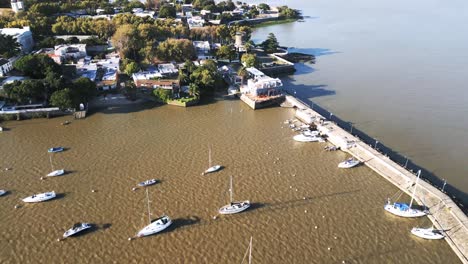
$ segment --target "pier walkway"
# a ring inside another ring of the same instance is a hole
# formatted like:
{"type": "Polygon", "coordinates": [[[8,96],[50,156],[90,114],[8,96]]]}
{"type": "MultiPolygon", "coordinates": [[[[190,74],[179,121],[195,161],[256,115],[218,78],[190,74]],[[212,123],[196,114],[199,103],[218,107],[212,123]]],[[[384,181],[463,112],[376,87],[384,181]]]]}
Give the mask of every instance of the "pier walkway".
{"type": "MultiPolygon", "coordinates": [[[[314,123],[317,127],[319,131],[328,136],[328,141],[352,155],[373,170],[403,191],[410,195],[413,189],[412,185],[417,180],[415,175],[376,150],[333,123],[328,121],[321,115],[309,108],[310,107],[293,96],[287,95],[285,100],[297,108],[296,117],[309,124],[314,123]]],[[[458,206],[444,193],[430,184],[424,181],[419,181],[418,188],[414,197],[417,202],[425,205],[429,209],[431,213],[428,217],[432,222],[435,228],[445,230],[447,235],[446,240],[450,246],[459,257],[462,263],[468,264],[468,218],[458,206]]],[[[382,211],[384,206],[382,202],[382,211]]]]}

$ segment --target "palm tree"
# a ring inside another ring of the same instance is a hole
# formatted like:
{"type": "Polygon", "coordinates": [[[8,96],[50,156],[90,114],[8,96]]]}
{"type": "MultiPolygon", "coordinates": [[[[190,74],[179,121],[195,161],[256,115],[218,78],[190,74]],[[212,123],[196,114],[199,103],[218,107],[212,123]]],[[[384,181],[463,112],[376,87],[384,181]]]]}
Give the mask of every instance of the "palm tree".
{"type": "Polygon", "coordinates": [[[190,83],[189,86],[189,93],[190,95],[198,98],[200,94],[200,90],[199,86],[195,83],[190,83]]]}
{"type": "Polygon", "coordinates": [[[237,75],[241,77],[241,86],[244,82],[245,77],[247,77],[248,73],[245,67],[241,66],[243,67],[239,68],[239,71],[238,69],[237,75]]]}

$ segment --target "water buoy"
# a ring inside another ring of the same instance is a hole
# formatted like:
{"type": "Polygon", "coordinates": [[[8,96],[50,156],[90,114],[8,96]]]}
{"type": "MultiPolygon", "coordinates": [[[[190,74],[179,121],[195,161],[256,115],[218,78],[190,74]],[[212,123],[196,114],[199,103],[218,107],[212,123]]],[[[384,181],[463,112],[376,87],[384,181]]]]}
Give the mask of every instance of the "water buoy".
{"type": "Polygon", "coordinates": [[[325,218],[324,214],[323,216],[322,214],[322,218],[325,218]]]}
{"type": "Polygon", "coordinates": [[[290,189],[292,189],[292,186],[289,186],[290,189]]]}
{"type": "Polygon", "coordinates": [[[307,213],[307,210],[303,211],[306,213],[307,213]]]}
{"type": "Polygon", "coordinates": [[[306,197],[303,197],[303,200],[306,200],[306,197]]]}
{"type": "Polygon", "coordinates": [[[337,238],[335,235],[334,237],[335,241],[337,238]]]}
{"type": "Polygon", "coordinates": [[[134,238],[130,237],[129,236],[128,241],[130,241],[134,238]]]}
{"type": "Polygon", "coordinates": [[[316,229],[318,229],[318,226],[313,227],[316,229]]]}
{"type": "Polygon", "coordinates": [[[298,190],[296,187],[295,191],[297,192],[298,190]]]}
{"type": "Polygon", "coordinates": [[[326,248],[330,251],[331,249],[331,247],[326,248]]]}
{"type": "Polygon", "coordinates": [[[294,177],[297,175],[295,174],[291,175],[294,177]]]}
{"type": "Polygon", "coordinates": [[[347,262],[344,260],[341,262],[344,264],[347,262]]]}
{"type": "Polygon", "coordinates": [[[44,180],[44,177],[40,177],[40,180],[44,180]]]}
{"type": "Polygon", "coordinates": [[[278,162],[279,160],[281,159],[277,157],[278,162]]]}
{"type": "Polygon", "coordinates": [[[138,189],[135,187],[132,188],[133,192],[134,191],[138,189]]]}
{"type": "Polygon", "coordinates": [[[279,172],[278,170],[278,174],[281,174],[280,170],[279,172]]]}
{"type": "Polygon", "coordinates": [[[8,167],[4,169],[7,171],[11,170],[11,168],[8,168],[8,167]]]}
{"type": "Polygon", "coordinates": [[[213,219],[216,220],[217,218],[217,216],[213,216],[213,219]]]}
{"type": "Polygon", "coordinates": [[[90,191],[93,192],[93,193],[97,191],[93,189],[90,191]]]}
{"type": "Polygon", "coordinates": [[[18,205],[15,205],[14,208],[17,209],[21,206],[18,205]]]}
{"type": "Polygon", "coordinates": [[[59,238],[58,237],[57,242],[60,242],[62,240],[59,238]]]}

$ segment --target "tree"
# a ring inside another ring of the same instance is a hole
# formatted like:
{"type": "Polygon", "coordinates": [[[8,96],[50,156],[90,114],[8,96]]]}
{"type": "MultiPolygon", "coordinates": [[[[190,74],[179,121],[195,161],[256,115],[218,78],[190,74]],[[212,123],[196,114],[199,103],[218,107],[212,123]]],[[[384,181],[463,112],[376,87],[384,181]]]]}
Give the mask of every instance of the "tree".
{"type": "Polygon", "coordinates": [[[256,55],[254,54],[243,54],[241,58],[241,61],[244,66],[248,68],[251,67],[258,67],[259,63],[256,55]]]}
{"type": "Polygon", "coordinates": [[[195,83],[190,83],[189,88],[189,94],[194,97],[199,97],[200,93],[200,87],[195,83]]]}
{"type": "Polygon", "coordinates": [[[170,90],[159,88],[158,88],[153,91],[153,95],[157,98],[156,99],[162,102],[166,102],[172,99],[172,91],[170,90]]]}
{"type": "Polygon", "coordinates": [[[269,33],[268,37],[267,38],[261,45],[263,47],[264,51],[268,53],[272,53],[276,52],[279,46],[279,44],[277,40],[275,35],[273,33],[269,33]]]}
{"type": "Polygon", "coordinates": [[[36,54],[32,55],[27,55],[22,57],[15,62],[15,68],[21,71],[26,75],[34,79],[43,79],[46,75],[47,71],[51,71],[60,75],[62,72],[60,66],[51,59],[51,58],[44,54],[36,54]]]}
{"type": "Polygon", "coordinates": [[[192,59],[196,57],[196,52],[194,47],[191,41],[187,39],[168,39],[165,41],[160,43],[157,48],[156,53],[159,60],[166,61],[176,61],[180,62],[188,59],[192,59]]]}
{"type": "Polygon", "coordinates": [[[300,14],[297,10],[289,8],[288,6],[280,6],[282,7],[278,7],[279,15],[281,18],[294,19],[295,19],[300,17],[300,14]]]}
{"type": "Polygon", "coordinates": [[[231,61],[232,60],[236,58],[236,53],[234,49],[230,46],[224,45],[220,47],[216,53],[216,56],[219,58],[224,59],[228,59],[230,63],[231,61]]]}
{"type": "Polygon", "coordinates": [[[176,10],[174,6],[168,4],[164,4],[160,9],[158,16],[160,18],[175,18],[176,16],[176,10]]]}
{"type": "Polygon", "coordinates": [[[18,42],[11,36],[9,35],[0,34],[0,56],[6,58],[10,58],[20,53],[20,46],[18,42]]]}
{"type": "Polygon", "coordinates": [[[126,24],[118,27],[111,40],[113,44],[116,49],[120,53],[123,58],[129,58],[138,61],[139,57],[138,51],[143,47],[143,43],[139,37],[138,32],[134,26],[129,24],[126,24]]]}
{"type": "Polygon", "coordinates": [[[268,4],[262,3],[258,5],[258,8],[266,11],[269,10],[270,10],[270,6],[268,4]]]}
{"type": "Polygon", "coordinates": [[[245,79],[248,75],[248,73],[245,67],[241,67],[240,69],[239,67],[239,71],[238,69],[237,75],[241,77],[241,84],[243,84],[245,79]]]}
{"type": "Polygon", "coordinates": [[[73,107],[73,103],[70,89],[66,88],[65,89],[56,91],[52,94],[51,99],[50,101],[51,105],[58,107],[63,110],[64,109],[68,109],[73,107]]]}
{"type": "Polygon", "coordinates": [[[73,89],[71,94],[74,105],[78,105],[81,103],[87,103],[92,97],[96,95],[97,91],[96,84],[92,81],[90,79],[83,77],[81,77],[73,81],[73,89]]]}
{"type": "Polygon", "coordinates": [[[128,76],[132,76],[132,74],[138,72],[140,69],[139,65],[135,62],[131,62],[127,64],[125,68],[125,72],[128,76]]]}

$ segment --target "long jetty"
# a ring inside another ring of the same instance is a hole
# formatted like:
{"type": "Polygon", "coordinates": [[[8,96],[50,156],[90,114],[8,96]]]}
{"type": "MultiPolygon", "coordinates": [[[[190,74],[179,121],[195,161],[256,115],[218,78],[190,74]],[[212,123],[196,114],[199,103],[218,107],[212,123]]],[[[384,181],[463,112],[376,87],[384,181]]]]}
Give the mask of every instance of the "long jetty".
{"type": "MultiPolygon", "coordinates": [[[[288,94],[285,99],[288,103],[297,108],[296,117],[302,121],[309,124],[315,124],[317,128],[321,133],[326,135],[329,142],[339,147],[344,151],[352,155],[373,170],[403,191],[410,195],[413,188],[413,184],[416,180],[416,175],[407,170],[381,153],[366,144],[346,131],[316,112],[306,104],[300,100],[288,94]]],[[[436,228],[445,231],[447,242],[460,259],[462,263],[468,264],[468,218],[451,198],[437,188],[426,182],[420,181],[414,198],[417,202],[426,206],[431,212],[428,217],[436,228]]]]}

